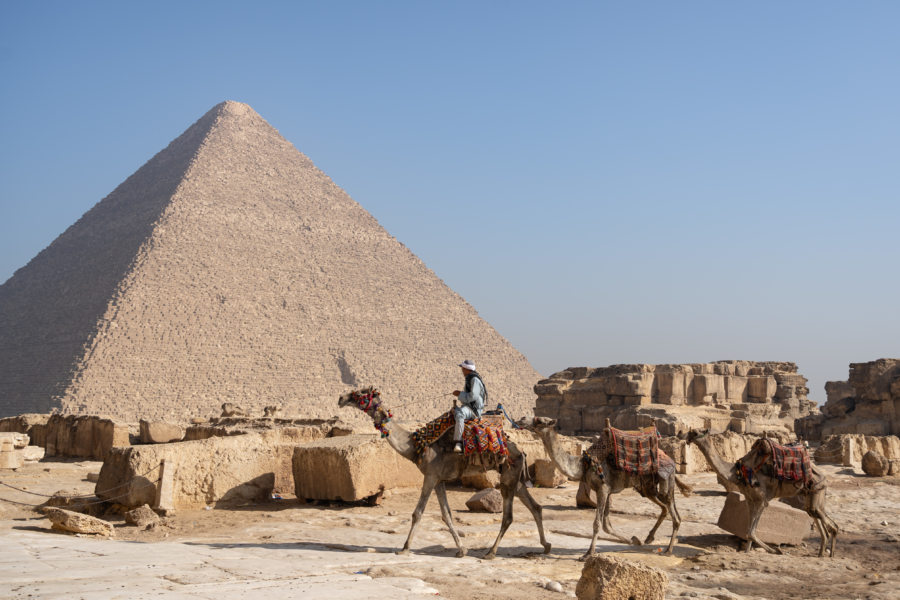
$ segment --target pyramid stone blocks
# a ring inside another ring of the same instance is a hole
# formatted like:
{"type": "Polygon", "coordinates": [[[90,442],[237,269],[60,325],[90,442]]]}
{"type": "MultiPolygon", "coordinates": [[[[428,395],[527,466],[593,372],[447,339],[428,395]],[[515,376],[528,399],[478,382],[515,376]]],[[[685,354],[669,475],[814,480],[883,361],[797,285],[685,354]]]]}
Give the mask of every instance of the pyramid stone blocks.
{"type": "MultiPolygon", "coordinates": [[[[283,413],[318,418],[334,417],[338,395],[352,388],[375,385],[399,419],[427,420],[446,411],[462,380],[456,364],[465,357],[477,362],[494,402],[502,402],[513,415],[530,414],[535,401],[531,388],[540,378],[529,362],[411,252],[246,104],[226,102],[216,106],[107,196],[0,287],[0,416],[26,413],[103,414],[124,421],[150,420],[185,421],[192,417],[217,415],[222,402],[231,402],[259,416],[265,406],[277,405],[283,413]]],[[[360,413],[345,416],[357,420],[366,418],[360,413]]]]}

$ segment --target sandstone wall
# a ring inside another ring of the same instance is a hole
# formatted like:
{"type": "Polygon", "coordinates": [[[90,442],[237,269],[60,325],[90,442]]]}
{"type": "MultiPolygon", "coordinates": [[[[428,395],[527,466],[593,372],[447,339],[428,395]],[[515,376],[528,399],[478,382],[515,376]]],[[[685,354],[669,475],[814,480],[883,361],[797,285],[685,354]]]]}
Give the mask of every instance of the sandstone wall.
{"type": "Polygon", "coordinates": [[[671,365],[617,365],[601,368],[575,367],[555,374],[535,384],[534,391],[538,396],[534,414],[556,418],[563,432],[591,433],[601,431],[609,417],[615,426],[631,428],[657,418],[664,422],[660,432],[674,434],[692,427],[730,429],[739,432],[761,432],[772,428],[792,430],[794,419],[810,414],[814,407],[807,397],[806,378],[799,374],[795,363],[781,362],[721,361],[713,363],[671,365]]]}
{"type": "Polygon", "coordinates": [[[827,400],[820,413],[798,419],[794,427],[805,439],[818,440],[839,434],[857,434],[873,436],[900,435],[900,359],[880,359],[872,362],[851,364],[848,382],[826,382],[827,400]]]}
{"type": "Polygon", "coordinates": [[[28,435],[33,445],[42,447],[46,447],[46,425],[50,418],[51,414],[24,414],[12,417],[0,418],[0,432],[16,432],[28,435]]]}

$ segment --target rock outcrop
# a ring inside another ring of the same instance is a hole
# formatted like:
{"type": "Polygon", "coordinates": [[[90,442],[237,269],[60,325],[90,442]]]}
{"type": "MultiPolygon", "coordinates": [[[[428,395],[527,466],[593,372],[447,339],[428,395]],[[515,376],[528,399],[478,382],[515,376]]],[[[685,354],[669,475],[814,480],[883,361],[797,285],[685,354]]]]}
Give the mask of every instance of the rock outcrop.
{"type": "Polygon", "coordinates": [[[795,425],[796,432],[806,439],[818,441],[835,434],[860,434],[868,436],[900,435],[900,359],[880,359],[875,361],[851,364],[848,381],[842,382],[826,382],[827,401],[819,414],[814,414],[798,419],[795,425]]]}
{"type": "Polygon", "coordinates": [[[601,368],[576,367],[559,372],[536,384],[534,390],[538,397],[534,414],[558,419],[562,432],[584,434],[601,431],[608,417],[616,427],[631,429],[648,424],[655,418],[661,435],[675,435],[691,429],[730,430],[740,433],[792,432],[794,420],[815,411],[814,405],[808,398],[807,379],[799,374],[794,363],[780,362],[720,361],[713,363],[670,365],[617,365],[601,368]]]}

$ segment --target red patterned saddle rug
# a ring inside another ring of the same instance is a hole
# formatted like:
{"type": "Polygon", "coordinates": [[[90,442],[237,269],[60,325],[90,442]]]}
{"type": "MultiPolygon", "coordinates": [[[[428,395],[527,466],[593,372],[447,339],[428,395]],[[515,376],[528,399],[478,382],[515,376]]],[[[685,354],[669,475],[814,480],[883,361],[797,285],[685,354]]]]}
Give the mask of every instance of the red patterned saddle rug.
{"type": "MultiPolygon", "coordinates": [[[[465,422],[463,437],[464,454],[468,456],[476,454],[491,454],[504,457],[509,456],[506,435],[501,425],[497,425],[484,419],[473,419],[465,422]]],[[[422,453],[426,447],[434,443],[449,429],[453,428],[456,423],[452,409],[413,432],[412,437],[418,454],[422,453]]]]}
{"type": "Polygon", "coordinates": [[[641,475],[661,473],[666,470],[674,471],[675,465],[674,461],[658,448],[658,435],[655,426],[648,426],[635,431],[627,431],[610,428],[604,431],[596,442],[589,448],[583,452],[582,459],[587,468],[592,468],[602,475],[602,466],[607,456],[611,455],[615,458],[613,463],[617,469],[641,475]]]}
{"type": "Polygon", "coordinates": [[[605,438],[608,447],[614,458],[615,467],[626,472],[641,475],[657,473],[659,469],[658,446],[658,435],[655,426],[641,428],[637,431],[625,431],[610,427],[604,431],[601,439],[605,438]]]}
{"type": "Polygon", "coordinates": [[[752,483],[753,473],[766,463],[768,457],[772,456],[772,468],[774,476],[780,480],[796,482],[807,484],[811,481],[812,471],[808,450],[802,445],[781,445],[767,438],[761,438],[755,442],[751,449],[750,453],[739,461],[742,475],[747,481],[752,483]]]}

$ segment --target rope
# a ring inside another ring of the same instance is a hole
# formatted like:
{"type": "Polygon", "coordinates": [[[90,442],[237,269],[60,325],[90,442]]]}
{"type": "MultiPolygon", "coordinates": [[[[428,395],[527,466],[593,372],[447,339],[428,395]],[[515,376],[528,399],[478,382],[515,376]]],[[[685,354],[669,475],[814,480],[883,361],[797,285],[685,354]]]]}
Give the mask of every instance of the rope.
{"type": "Polygon", "coordinates": [[[505,409],[502,404],[497,404],[498,408],[512,425],[514,429],[521,429],[521,427],[514,422],[509,416],[506,412],[505,409]]]}
{"type": "MultiPolygon", "coordinates": [[[[128,492],[112,498],[96,500],[97,501],[78,503],[79,507],[89,506],[97,504],[107,503],[129,496],[132,492],[128,492]]],[[[34,508],[44,506],[44,504],[33,504],[21,502],[4,498],[0,498],[3,501],[30,507],[34,508]]],[[[160,479],[145,482],[141,485],[145,486],[154,485],[160,481],[160,479]]],[[[70,499],[77,498],[82,498],[95,497],[93,496],[79,496],[77,497],[70,497],[70,499]]],[[[138,478],[135,478],[126,483],[129,483],[138,478]]],[[[37,494],[35,495],[45,496],[44,494],[37,494]]],[[[51,498],[54,496],[46,496],[51,498]]]]}
{"type": "MultiPolygon", "coordinates": [[[[144,477],[149,474],[158,469],[161,465],[157,465],[140,475],[137,475],[124,483],[104,491],[109,492],[126,486],[139,478],[144,477]]],[[[57,495],[48,495],[35,492],[13,486],[4,482],[0,481],[0,484],[23,493],[49,498],[55,497],[57,495]]],[[[76,496],[70,496],[71,499],[90,498],[94,497],[95,493],[90,495],[76,496]]]]}

